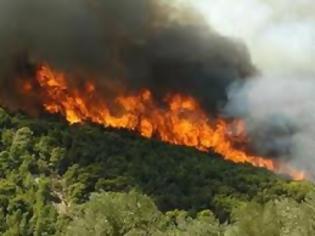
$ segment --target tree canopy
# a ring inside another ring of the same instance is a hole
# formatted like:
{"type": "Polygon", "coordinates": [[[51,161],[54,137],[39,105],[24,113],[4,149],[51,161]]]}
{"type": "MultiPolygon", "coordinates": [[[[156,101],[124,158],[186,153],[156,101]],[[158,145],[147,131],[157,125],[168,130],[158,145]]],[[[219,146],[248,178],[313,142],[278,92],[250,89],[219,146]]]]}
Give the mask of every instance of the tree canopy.
{"type": "Polygon", "coordinates": [[[0,109],[0,235],[8,235],[165,235],[240,235],[244,236],[267,235],[293,236],[298,235],[315,235],[314,215],[315,203],[313,183],[291,181],[284,176],[278,176],[267,170],[246,165],[239,165],[224,160],[213,152],[201,152],[191,148],[170,145],[154,140],[145,139],[124,130],[116,130],[88,124],[70,126],[57,117],[31,118],[22,114],[10,114],[0,109]]]}

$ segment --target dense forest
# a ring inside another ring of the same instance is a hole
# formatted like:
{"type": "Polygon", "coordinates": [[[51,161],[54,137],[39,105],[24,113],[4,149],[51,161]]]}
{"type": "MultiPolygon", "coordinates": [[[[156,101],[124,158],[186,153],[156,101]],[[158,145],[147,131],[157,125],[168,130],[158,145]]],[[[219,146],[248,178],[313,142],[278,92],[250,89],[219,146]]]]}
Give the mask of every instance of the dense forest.
{"type": "Polygon", "coordinates": [[[60,118],[51,116],[38,118],[31,118],[20,113],[10,114],[1,108],[0,115],[1,140],[0,165],[0,233],[7,236],[48,235],[156,235],[271,236],[300,236],[315,235],[315,196],[313,183],[291,181],[285,176],[278,176],[266,170],[246,165],[234,164],[211,152],[206,153],[189,148],[170,145],[154,140],[148,140],[124,130],[114,130],[90,124],[74,125],[70,126],[60,118]]]}

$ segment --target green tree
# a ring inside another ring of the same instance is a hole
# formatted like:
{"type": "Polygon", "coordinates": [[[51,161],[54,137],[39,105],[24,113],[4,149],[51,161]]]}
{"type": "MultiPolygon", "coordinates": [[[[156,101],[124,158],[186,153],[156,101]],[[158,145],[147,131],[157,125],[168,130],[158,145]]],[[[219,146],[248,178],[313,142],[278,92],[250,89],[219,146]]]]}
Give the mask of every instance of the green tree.
{"type": "Polygon", "coordinates": [[[65,234],[70,236],[75,235],[80,236],[91,235],[107,235],[111,236],[118,235],[124,235],[132,231],[139,230],[149,232],[160,220],[161,214],[156,207],[150,198],[135,192],[125,193],[105,193],[93,194],[91,197],[90,201],[83,205],[82,208],[74,217],[73,222],[68,227],[65,234]]]}
{"type": "Polygon", "coordinates": [[[13,158],[17,158],[23,155],[28,154],[28,152],[31,148],[33,132],[27,127],[24,127],[17,130],[13,138],[12,144],[10,150],[10,154],[11,154],[13,158]]]}
{"type": "Polygon", "coordinates": [[[225,235],[228,236],[306,236],[315,235],[315,198],[313,194],[311,194],[304,203],[299,203],[292,199],[286,199],[271,201],[266,204],[249,203],[246,207],[240,208],[234,211],[233,216],[234,224],[229,227],[225,235]]]}

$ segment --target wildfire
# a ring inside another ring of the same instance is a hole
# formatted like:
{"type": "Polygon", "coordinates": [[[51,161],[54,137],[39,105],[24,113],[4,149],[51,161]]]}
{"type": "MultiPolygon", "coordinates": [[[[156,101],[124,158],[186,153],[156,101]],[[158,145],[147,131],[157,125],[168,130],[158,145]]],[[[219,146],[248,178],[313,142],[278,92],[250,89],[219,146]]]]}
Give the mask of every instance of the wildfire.
{"type": "MultiPolygon", "coordinates": [[[[108,101],[98,94],[96,86],[92,81],[88,81],[83,87],[77,88],[72,88],[67,82],[66,75],[54,71],[48,66],[42,66],[38,69],[36,78],[43,95],[43,105],[46,111],[53,113],[58,113],[63,115],[71,124],[89,121],[103,125],[107,127],[123,128],[135,131],[146,137],[156,137],[165,142],[193,147],[203,151],[212,150],[221,155],[226,159],[238,163],[249,163],[254,166],[261,167],[277,172],[285,173],[289,175],[294,179],[301,180],[305,178],[305,174],[291,167],[273,160],[258,156],[247,154],[244,150],[236,149],[233,140],[235,137],[246,143],[246,135],[244,123],[240,121],[228,122],[223,119],[219,119],[215,121],[209,119],[196,100],[192,97],[179,94],[174,94],[167,96],[164,100],[164,106],[158,105],[152,94],[149,90],[143,90],[135,94],[119,96],[112,101],[108,101]]],[[[26,84],[24,90],[31,91],[30,85],[26,84]]]]}

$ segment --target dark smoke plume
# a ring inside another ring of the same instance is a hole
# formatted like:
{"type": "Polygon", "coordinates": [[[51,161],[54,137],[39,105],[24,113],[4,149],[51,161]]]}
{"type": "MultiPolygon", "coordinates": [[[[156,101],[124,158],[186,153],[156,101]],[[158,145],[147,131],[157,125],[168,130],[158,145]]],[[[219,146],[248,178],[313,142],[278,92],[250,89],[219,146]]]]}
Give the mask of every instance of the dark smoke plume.
{"type": "Polygon", "coordinates": [[[164,5],[157,0],[108,0],[104,1],[92,0],[56,0],[52,1],[34,0],[1,0],[0,5],[0,72],[1,79],[0,90],[2,103],[10,108],[22,108],[28,105],[27,98],[14,92],[19,83],[15,80],[24,80],[31,79],[34,74],[34,69],[38,64],[47,63],[57,69],[73,75],[72,83],[80,84],[83,80],[94,78],[100,87],[112,82],[123,85],[127,89],[151,88],[157,97],[161,97],[170,92],[183,92],[190,95],[196,96],[209,111],[215,111],[226,101],[226,88],[231,82],[252,75],[255,71],[245,46],[239,43],[219,35],[210,29],[201,17],[164,5]]]}

